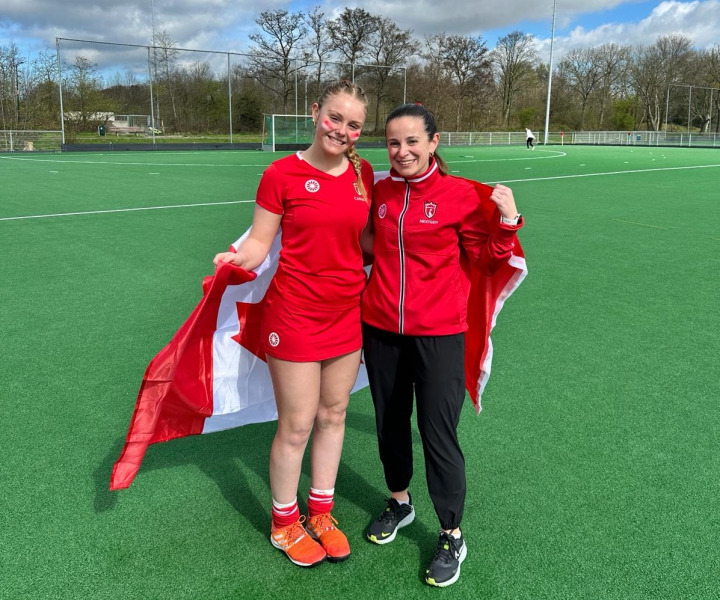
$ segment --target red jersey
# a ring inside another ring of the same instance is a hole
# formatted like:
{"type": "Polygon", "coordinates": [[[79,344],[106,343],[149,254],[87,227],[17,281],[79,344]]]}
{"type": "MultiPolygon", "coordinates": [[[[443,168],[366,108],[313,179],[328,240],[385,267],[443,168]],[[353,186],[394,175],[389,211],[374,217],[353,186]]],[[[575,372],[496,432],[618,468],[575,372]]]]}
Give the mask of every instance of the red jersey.
{"type": "Polygon", "coordinates": [[[489,199],[493,188],[476,184],[455,176],[441,175],[434,161],[427,172],[409,181],[392,172],[376,181],[373,192],[374,260],[369,282],[362,299],[362,318],[365,323],[384,330],[402,334],[420,336],[457,334],[467,330],[467,306],[469,287],[468,260],[489,276],[511,256],[516,237],[515,233],[522,225],[500,225],[500,212],[489,199]]]}
{"type": "MultiPolygon", "coordinates": [[[[303,160],[299,152],[273,162],[263,173],[257,193],[256,204],[276,214],[281,214],[282,245],[277,270],[269,291],[295,306],[310,309],[318,307],[331,308],[342,308],[358,304],[366,279],[359,239],[368,219],[369,205],[357,187],[356,176],[351,163],[343,174],[334,176],[319,170],[303,160]]],[[[372,192],[372,168],[366,161],[362,161],[362,177],[368,198],[372,192]]]]}

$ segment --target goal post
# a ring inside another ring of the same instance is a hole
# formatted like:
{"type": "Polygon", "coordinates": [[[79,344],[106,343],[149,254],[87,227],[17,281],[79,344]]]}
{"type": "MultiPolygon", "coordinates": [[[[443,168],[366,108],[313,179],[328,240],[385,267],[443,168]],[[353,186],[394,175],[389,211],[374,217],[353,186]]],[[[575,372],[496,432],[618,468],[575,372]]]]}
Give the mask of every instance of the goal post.
{"type": "Polygon", "coordinates": [[[0,130],[0,153],[7,152],[33,152],[37,151],[50,152],[60,152],[62,149],[62,131],[24,130],[0,130]]]}
{"type": "Polygon", "coordinates": [[[311,144],[313,140],[315,129],[312,116],[307,115],[265,114],[263,124],[262,149],[266,151],[289,150],[303,149],[311,144]]]}

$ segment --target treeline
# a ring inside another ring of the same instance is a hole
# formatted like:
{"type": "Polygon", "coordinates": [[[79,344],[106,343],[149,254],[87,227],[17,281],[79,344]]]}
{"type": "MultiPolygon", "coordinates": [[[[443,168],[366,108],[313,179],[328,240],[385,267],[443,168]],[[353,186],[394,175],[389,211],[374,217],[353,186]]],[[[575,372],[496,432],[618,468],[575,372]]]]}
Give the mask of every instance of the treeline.
{"type": "MultiPolygon", "coordinates": [[[[228,53],[225,68],[217,55],[185,52],[164,30],[156,35],[145,71],[118,64],[111,76],[102,76],[98,64],[81,54],[62,62],[63,98],[67,130],[92,130],[106,113],[148,115],[153,111],[157,124],[169,133],[227,133],[229,126],[236,132],[260,132],[264,113],[305,114],[327,81],[339,78],[353,79],[363,86],[371,104],[365,130],[380,132],[386,114],[404,100],[421,102],[432,109],[444,131],[486,131],[544,127],[549,65],[539,59],[532,36],[517,30],[503,37],[491,48],[483,37],[437,34],[418,38],[389,19],[358,8],[344,10],[337,18],[328,19],[318,6],[309,12],[275,9],[259,13],[248,54],[228,53]],[[150,105],[151,79],[153,99],[150,105]]],[[[609,43],[591,48],[575,49],[556,59],[553,73],[550,130],[653,130],[689,128],[697,132],[720,131],[720,43],[707,50],[697,50],[686,36],[670,34],[647,46],[609,43]]],[[[60,121],[59,86],[60,77],[56,52],[48,50],[26,65],[15,44],[0,48],[0,129],[58,129],[60,121]]]]}

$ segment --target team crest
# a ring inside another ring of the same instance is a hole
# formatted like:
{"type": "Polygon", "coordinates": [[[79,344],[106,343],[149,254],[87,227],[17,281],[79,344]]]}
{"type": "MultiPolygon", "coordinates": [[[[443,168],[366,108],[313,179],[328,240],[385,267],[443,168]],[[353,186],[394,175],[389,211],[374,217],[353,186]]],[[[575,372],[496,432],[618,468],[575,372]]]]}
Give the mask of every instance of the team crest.
{"type": "Polygon", "coordinates": [[[432,219],[436,214],[437,204],[428,200],[424,205],[424,214],[428,219],[432,219]]]}
{"type": "Polygon", "coordinates": [[[378,215],[380,219],[386,218],[385,217],[387,213],[387,208],[386,204],[382,204],[378,209],[378,215]]]}
{"type": "Polygon", "coordinates": [[[308,192],[313,193],[314,193],[318,192],[320,188],[320,185],[316,180],[312,179],[308,179],[305,184],[305,188],[308,192]]]}
{"type": "Polygon", "coordinates": [[[272,347],[276,347],[278,346],[280,341],[279,339],[279,335],[275,332],[271,332],[269,335],[269,343],[272,347]]]}

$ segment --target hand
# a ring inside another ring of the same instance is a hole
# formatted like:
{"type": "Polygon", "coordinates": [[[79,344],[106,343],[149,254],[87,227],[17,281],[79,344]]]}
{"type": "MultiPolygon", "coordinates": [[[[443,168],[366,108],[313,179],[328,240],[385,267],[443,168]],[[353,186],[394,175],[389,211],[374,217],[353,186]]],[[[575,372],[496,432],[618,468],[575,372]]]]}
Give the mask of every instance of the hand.
{"type": "Polygon", "coordinates": [[[244,262],[244,256],[235,252],[225,252],[216,254],[213,260],[214,265],[218,266],[221,263],[230,263],[242,267],[244,262]]]}
{"type": "Polygon", "coordinates": [[[494,188],[490,198],[498,207],[502,216],[508,219],[514,219],[519,214],[516,207],[512,190],[509,188],[501,184],[497,184],[494,188]]]}

